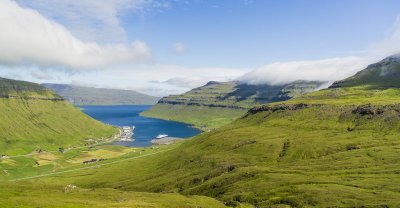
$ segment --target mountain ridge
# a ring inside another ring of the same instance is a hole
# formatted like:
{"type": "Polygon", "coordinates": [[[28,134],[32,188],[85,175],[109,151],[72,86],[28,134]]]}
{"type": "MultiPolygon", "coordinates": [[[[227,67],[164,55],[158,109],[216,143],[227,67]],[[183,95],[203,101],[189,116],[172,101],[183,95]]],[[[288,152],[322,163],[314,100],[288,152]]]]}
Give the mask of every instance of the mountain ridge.
{"type": "Polygon", "coordinates": [[[400,76],[400,54],[396,54],[385,58],[378,62],[371,64],[366,68],[358,72],[354,75],[348,78],[333,83],[329,88],[353,87],[358,86],[367,86],[373,88],[387,88],[396,87],[396,88],[400,87],[400,83],[398,79],[400,76]]]}
{"type": "Polygon", "coordinates": [[[83,144],[89,139],[97,139],[109,137],[117,132],[115,128],[104,124],[91,118],[73,106],[60,96],[48,89],[35,83],[2,78],[0,78],[0,118],[0,154],[13,154],[30,153],[36,149],[53,150],[67,146],[83,144]]]}
{"type": "Polygon", "coordinates": [[[151,96],[131,90],[110,89],[106,88],[99,88],[78,86],[76,85],[60,84],[44,83],[40,85],[53,90],[70,102],[75,105],[153,105],[160,99],[157,97],[151,96]]]}
{"type": "Polygon", "coordinates": [[[145,116],[178,121],[193,124],[197,127],[204,129],[213,128],[226,124],[241,116],[249,109],[254,106],[266,103],[281,101],[287,100],[291,98],[301,96],[307,93],[315,90],[324,84],[324,82],[314,81],[306,81],[301,80],[283,85],[270,85],[266,84],[260,85],[252,85],[237,81],[223,82],[210,81],[203,86],[195,88],[185,93],[178,95],[170,95],[159,100],[158,103],[149,110],[142,113],[145,116]]]}

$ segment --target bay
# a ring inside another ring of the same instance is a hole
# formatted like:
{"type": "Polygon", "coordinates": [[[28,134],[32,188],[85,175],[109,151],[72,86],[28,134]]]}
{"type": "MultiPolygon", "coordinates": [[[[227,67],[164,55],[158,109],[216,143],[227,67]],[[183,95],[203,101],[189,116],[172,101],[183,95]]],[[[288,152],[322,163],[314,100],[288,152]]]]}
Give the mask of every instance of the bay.
{"type": "Polygon", "coordinates": [[[166,134],[171,137],[188,138],[192,137],[200,133],[200,131],[187,124],[183,123],[140,116],[140,113],[150,108],[152,106],[145,106],[126,105],[122,106],[79,106],[83,112],[97,120],[110,125],[119,126],[135,126],[134,135],[135,142],[115,142],[115,144],[126,146],[134,146],[143,147],[152,145],[150,141],[160,134],[166,134]]]}

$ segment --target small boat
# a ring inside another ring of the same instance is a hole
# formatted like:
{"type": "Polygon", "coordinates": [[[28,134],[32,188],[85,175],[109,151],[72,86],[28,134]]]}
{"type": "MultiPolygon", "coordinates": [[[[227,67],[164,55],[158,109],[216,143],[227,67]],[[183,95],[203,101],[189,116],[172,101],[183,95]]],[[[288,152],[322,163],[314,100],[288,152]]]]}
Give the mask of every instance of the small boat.
{"type": "Polygon", "coordinates": [[[166,134],[160,134],[155,138],[157,139],[161,139],[169,136],[166,134]]]}

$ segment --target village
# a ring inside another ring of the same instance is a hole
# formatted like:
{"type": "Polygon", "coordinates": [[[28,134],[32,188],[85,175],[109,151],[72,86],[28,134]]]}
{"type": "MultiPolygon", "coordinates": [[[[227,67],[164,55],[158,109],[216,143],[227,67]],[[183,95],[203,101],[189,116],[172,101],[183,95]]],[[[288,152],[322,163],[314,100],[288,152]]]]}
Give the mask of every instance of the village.
{"type": "Polygon", "coordinates": [[[123,126],[120,131],[121,132],[119,137],[119,141],[124,141],[124,142],[128,141],[130,142],[135,140],[133,138],[135,126],[129,127],[131,126],[123,126]]]}

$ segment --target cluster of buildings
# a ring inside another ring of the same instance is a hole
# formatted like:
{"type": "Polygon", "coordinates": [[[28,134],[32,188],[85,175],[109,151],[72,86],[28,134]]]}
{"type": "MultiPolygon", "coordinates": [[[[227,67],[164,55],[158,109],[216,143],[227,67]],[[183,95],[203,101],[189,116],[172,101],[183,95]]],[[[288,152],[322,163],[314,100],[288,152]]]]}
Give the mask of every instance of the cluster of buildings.
{"type": "Polygon", "coordinates": [[[135,128],[135,126],[129,127],[131,126],[123,126],[121,131],[120,140],[121,141],[134,141],[133,136],[134,133],[133,132],[135,128]]]}

